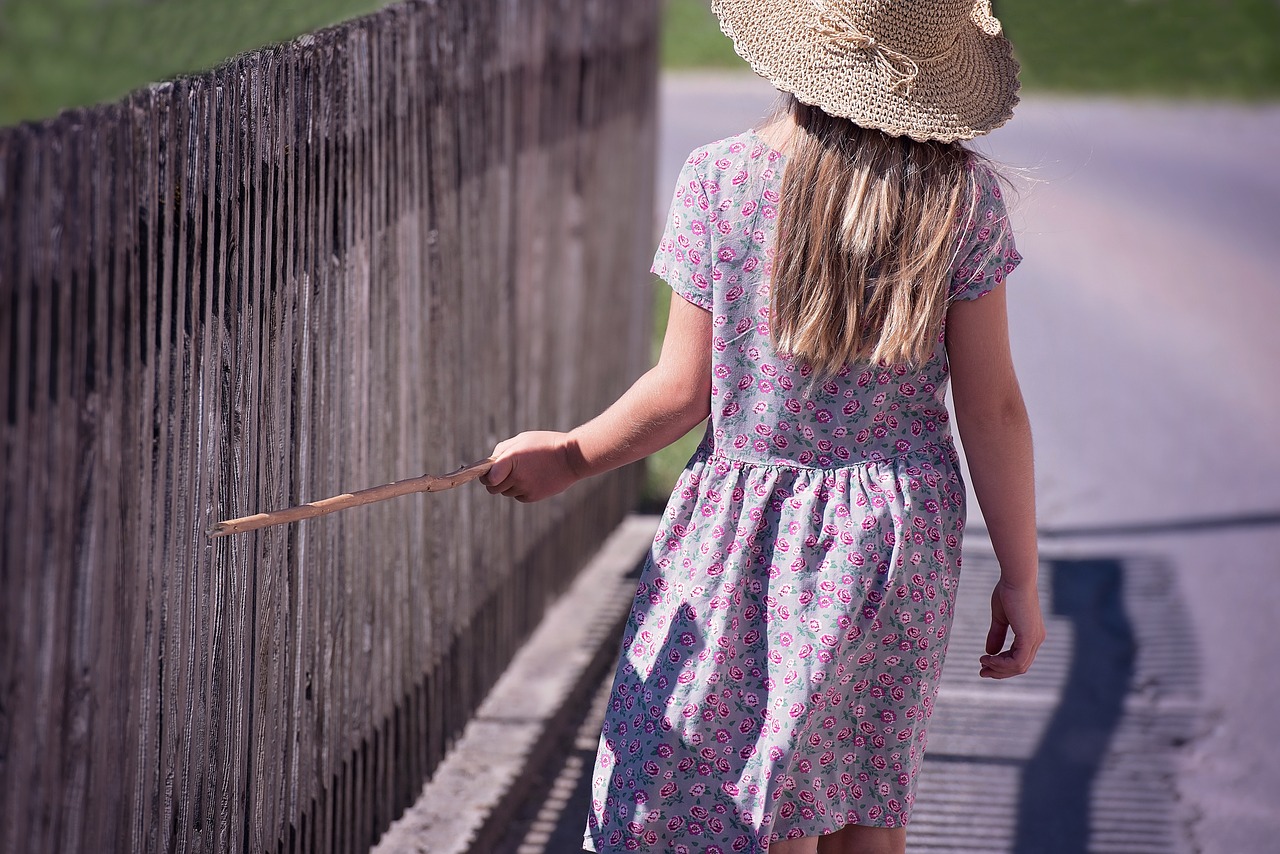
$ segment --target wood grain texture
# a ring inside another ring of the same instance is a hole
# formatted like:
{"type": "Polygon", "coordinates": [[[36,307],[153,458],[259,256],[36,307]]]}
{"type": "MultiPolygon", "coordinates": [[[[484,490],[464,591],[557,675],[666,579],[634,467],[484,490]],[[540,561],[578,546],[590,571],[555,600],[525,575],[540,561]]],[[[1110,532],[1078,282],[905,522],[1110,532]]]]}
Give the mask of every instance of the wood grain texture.
{"type": "Polygon", "coordinates": [[[0,793],[0,852],[364,852],[412,799],[528,632],[638,495],[639,472],[626,469],[534,506],[495,499],[476,486],[368,505],[318,521],[211,540],[205,534],[218,520],[483,458],[498,440],[526,428],[567,428],[592,416],[619,395],[647,364],[657,20],[657,0],[415,0],[99,107],[0,131],[0,793]]]}

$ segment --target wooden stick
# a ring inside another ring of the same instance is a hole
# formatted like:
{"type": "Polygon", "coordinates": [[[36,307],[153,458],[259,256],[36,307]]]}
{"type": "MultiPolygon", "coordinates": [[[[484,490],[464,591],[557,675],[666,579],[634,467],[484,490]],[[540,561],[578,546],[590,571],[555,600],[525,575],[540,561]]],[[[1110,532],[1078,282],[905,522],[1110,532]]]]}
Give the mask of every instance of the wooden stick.
{"type": "Polygon", "coordinates": [[[444,491],[472,481],[486,474],[494,463],[494,459],[484,459],[443,475],[425,475],[336,496],[289,508],[219,522],[209,532],[209,537],[218,537],[255,530],[265,527],[285,524],[324,515],[338,511],[415,493],[444,491]]]}

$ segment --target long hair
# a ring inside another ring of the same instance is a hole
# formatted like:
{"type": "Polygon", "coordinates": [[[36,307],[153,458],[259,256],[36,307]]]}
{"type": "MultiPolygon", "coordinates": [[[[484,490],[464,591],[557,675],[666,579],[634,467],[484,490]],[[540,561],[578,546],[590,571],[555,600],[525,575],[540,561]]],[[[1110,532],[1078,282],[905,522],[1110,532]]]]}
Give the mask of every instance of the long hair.
{"type": "Polygon", "coordinates": [[[790,110],[796,125],[781,188],[770,300],[770,332],[776,350],[809,363],[818,376],[834,376],[845,362],[923,363],[930,357],[941,330],[948,294],[947,274],[953,259],[955,227],[971,182],[969,162],[973,154],[957,143],[917,142],[906,137],[897,138],[832,117],[791,97],[779,110],[790,110]]]}

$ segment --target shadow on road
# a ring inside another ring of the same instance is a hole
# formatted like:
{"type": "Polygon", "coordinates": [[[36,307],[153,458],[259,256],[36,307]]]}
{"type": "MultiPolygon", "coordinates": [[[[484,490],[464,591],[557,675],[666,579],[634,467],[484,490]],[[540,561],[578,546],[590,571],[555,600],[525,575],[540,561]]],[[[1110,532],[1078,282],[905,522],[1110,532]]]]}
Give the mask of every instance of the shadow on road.
{"type": "Polygon", "coordinates": [[[1058,560],[1051,564],[1053,614],[1070,620],[1074,641],[1066,683],[1037,750],[1023,765],[1017,809],[1014,851],[1018,854],[1070,854],[1087,851],[1090,831],[1090,796],[1109,747],[1124,714],[1124,702],[1134,676],[1135,636],[1124,607],[1122,566],[1117,560],[1058,560]]]}

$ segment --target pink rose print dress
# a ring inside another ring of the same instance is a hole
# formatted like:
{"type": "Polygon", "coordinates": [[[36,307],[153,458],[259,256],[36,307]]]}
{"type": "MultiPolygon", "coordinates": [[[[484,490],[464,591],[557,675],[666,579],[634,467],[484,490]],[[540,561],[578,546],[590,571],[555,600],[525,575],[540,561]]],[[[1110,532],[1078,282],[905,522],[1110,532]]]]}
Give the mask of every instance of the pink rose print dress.
{"type": "MultiPolygon", "coordinates": [[[[597,852],[762,853],[777,839],[832,833],[848,823],[892,827],[907,824],[947,642],[959,572],[965,496],[944,402],[949,370],[941,334],[932,358],[919,368],[855,363],[827,382],[813,382],[808,367],[778,355],[770,346],[767,316],[770,258],[784,158],[749,131],[698,151],[686,162],[653,268],[680,296],[712,313],[714,380],[708,431],[673,492],[638,585],[599,747],[584,847],[597,852]]],[[[951,298],[976,299],[1000,284],[1019,262],[996,179],[986,167],[974,164],[971,203],[957,227],[951,298]]]]}

